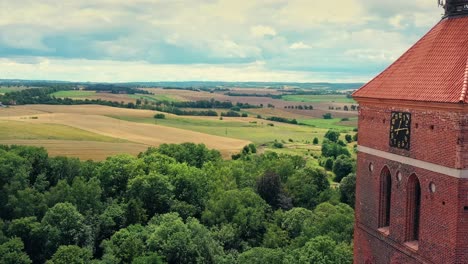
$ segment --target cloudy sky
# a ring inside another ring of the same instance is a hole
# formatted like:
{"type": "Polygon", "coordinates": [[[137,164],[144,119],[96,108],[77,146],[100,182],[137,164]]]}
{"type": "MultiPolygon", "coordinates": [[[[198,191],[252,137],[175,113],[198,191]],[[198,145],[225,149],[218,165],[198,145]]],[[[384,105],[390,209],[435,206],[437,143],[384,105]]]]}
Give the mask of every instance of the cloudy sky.
{"type": "Polygon", "coordinates": [[[344,82],[367,81],[397,58],[425,33],[440,20],[443,10],[437,6],[436,0],[252,0],[34,0],[0,0],[0,78],[111,82],[134,81],[173,81],[196,80],[249,81],[293,81],[297,82],[320,81],[344,82]]]}

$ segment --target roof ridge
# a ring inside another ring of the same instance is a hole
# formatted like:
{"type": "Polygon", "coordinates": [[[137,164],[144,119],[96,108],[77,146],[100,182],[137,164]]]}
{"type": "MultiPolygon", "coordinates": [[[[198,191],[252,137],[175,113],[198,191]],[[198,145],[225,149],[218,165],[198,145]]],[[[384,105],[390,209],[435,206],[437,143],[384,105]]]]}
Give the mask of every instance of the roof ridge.
{"type": "Polygon", "coordinates": [[[463,86],[460,98],[460,102],[463,103],[467,102],[466,101],[466,96],[468,88],[468,57],[467,59],[465,68],[464,79],[463,86]]]}

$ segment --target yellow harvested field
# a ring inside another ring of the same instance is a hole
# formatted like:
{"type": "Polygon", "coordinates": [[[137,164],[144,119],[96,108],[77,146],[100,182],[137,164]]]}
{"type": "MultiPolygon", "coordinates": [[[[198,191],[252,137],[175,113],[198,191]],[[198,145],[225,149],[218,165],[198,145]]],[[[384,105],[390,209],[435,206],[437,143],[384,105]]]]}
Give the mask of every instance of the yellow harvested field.
{"type": "Polygon", "coordinates": [[[0,117],[17,116],[22,116],[42,114],[51,113],[65,113],[85,115],[120,115],[134,117],[151,117],[158,112],[149,110],[137,110],[133,109],[117,108],[105,106],[97,105],[73,105],[69,106],[63,105],[24,105],[20,106],[15,106],[8,108],[0,108],[0,117]]]}
{"type": "Polygon", "coordinates": [[[223,94],[217,93],[212,93],[204,91],[195,91],[187,90],[173,89],[151,88],[140,88],[143,90],[150,92],[156,95],[168,95],[176,99],[183,101],[188,101],[209,100],[212,98],[216,100],[223,101],[230,100],[229,96],[223,94]]]}
{"type": "Polygon", "coordinates": [[[82,160],[97,160],[95,161],[104,160],[110,156],[120,154],[127,154],[136,155],[146,150],[149,146],[143,144],[129,143],[113,143],[107,142],[85,141],[63,140],[0,140],[0,145],[24,145],[42,147],[46,148],[50,156],[64,156],[80,158],[82,160]]]}
{"type": "Polygon", "coordinates": [[[0,140],[64,140],[87,141],[112,142],[127,142],[127,141],[120,139],[97,134],[93,133],[73,127],[60,124],[34,123],[0,119],[0,140]]]}
{"type": "MultiPolygon", "coordinates": [[[[156,113],[153,111],[126,109],[92,105],[76,106],[34,105],[28,106],[17,106],[0,110],[0,120],[5,120],[21,122],[26,122],[32,124],[55,124],[64,125],[93,133],[99,135],[123,140],[147,146],[157,146],[164,143],[180,143],[187,142],[202,143],[211,148],[220,150],[224,157],[228,157],[232,154],[237,152],[250,142],[245,140],[235,139],[175,128],[150,124],[137,123],[114,119],[105,115],[117,115],[133,117],[151,117],[156,113]]],[[[52,129],[50,133],[55,133],[52,129]]]]}

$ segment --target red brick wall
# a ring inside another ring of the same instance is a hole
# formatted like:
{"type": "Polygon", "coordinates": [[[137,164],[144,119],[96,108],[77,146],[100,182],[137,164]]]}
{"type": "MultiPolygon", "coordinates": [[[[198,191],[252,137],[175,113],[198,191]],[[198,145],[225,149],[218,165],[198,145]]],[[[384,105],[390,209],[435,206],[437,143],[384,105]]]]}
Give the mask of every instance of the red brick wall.
{"type": "MultiPolygon", "coordinates": [[[[468,163],[460,160],[458,155],[461,145],[462,140],[458,140],[461,136],[460,125],[462,121],[461,114],[453,112],[438,110],[416,110],[400,107],[387,107],[384,105],[376,105],[366,104],[360,105],[359,116],[359,144],[365,146],[380,150],[397,154],[453,168],[467,167],[468,163]],[[389,134],[391,111],[411,112],[411,147],[410,151],[402,150],[389,147],[389,134]]],[[[466,141],[468,144],[468,133],[466,133],[466,141]]],[[[468,160],[468,151],[466,157],[468,160]]]]}
{"type": "Polygon", "coordinates": [[[458,259],[465,260],[465,263],[468,263],[468,179],[460,180],[459,189],[459,202],[458,232],[457,243],[456,245],[457,249],[456,254],[458,259]]]}
{"type": "MultiPolygon", "coordinates": [[[[356,198],[356,223],[354,243],[355,263],[401,263],[468,263],[468,211],[463,208],[468,205],[468,179],[460,179],[388,160],[368,154],[360,152],[358,156],[356,198]],[[407,225],[408,179],[413,173],[418,177],[421,188],[420,230],[419,247],[417,252],[405,245],[406,229],[407,225]],[[392,176],[392,195],[389,234],[387,235],[378,230],[380,174],[384,166],[388,167],[392,176]],[[435,184],[437,190],[433,194],[429,188],[431,181],[435,184]],[[397,172],[402,172],[402,181],[397,180],[397,172]],[[374,170],[370,172],[369,165],[372,161],[374,170]]],[[[467,168],[468,144],[463,144],[463,137],[468,138],[460,128],[466,125],[466,116],[460,113],[438,110],[432,110],[400,108],[386,108],[380,105],[361,104],[359,123],[359,145],[453,168],[467,168]],[[412,112],[411,137],[411,151],[397,150],[389,147],[389,123],[391,111],[412,112]],[[459,153],[467,153],[465,157],[459,153]]]]}

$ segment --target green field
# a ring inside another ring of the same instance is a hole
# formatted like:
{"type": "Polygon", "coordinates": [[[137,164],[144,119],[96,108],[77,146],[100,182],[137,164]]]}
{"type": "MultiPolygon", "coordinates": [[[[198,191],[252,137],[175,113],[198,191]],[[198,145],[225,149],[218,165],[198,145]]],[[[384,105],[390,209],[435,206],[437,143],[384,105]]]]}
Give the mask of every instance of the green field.
{"type": "Polygon", "coordinates": [[[24,90],[29,88],[27,87],[6,87],[0,86],[0,94],[5,94],[11,92],[24,90]]]}
{"type": "Polygon", "coordinates": [[[174,117],[168,117],[165,119],[160,119],[136,117],[116,116],[109,116],[111,117],[132,122],[149,123],[195,131],[213,135],[242,139],[251,141],[257,144],[263,144],[274,141],[275,139],[279,141],[292,139],[295,141],[312,141],[313,137],[323,138],[324,134],[326,133],[327,129],[304,126],[281,124],[277,124],[272,127],[267,125],[269,121],[258,119],[256,124],[252,123],[233,121],[229,121],[229,118],[224,118],[224,120],[205,120],[196,118],[174,117]]]}
{"type": "Polygon", "coordinates": [[[349,121],[343,121],[339,118],[327,119],[306,119],[298,120],[299,123],[301,123],[318,128],[329,129],[335,129],[341,131],[350,131],[357,127],[357,118],[355,117],[353,118],[349,118],[349,121]]]}
{"type": "Polygon", "coordinates": [[[64,97],[73,98],[83,98],[94,95],[97,93],[94,91],[90,91],[72,90],[68,90],[66,91],[60,91],[50,94],[53,96],[60,98],[66,98],[64,97]]]}
{"type": "Polygon", "coordinates": [[[314,102],[318,103],[321,102],[325,102],[330,103],[330,102],[355,104],[356,102],[351,98],[347,98],[346,95],[284,95],[286,96],[282,96],[282,100],[288,101],[303,102],[309,102],[313,103],[314,102]]]}
{"type": "Polygon", "coordinates": [[[64,125],[56,124],[35,124],[27,122],[4,120],[0,120],[0,139],[5,140],[16,140],[20,139],[31,140],[71,140],[88,141],[111,142],[128,142],[125,140],[105,136],[93,133],[83,130],[64,125]]]}
{"type": "Polygon", "coordinates": [[[149,101],[155,101],[153,102],[162,101],[174,102],[178,102],[181,101],[169,95],[161,95],[163,94],[158,95],[154,95],[138,94],[130,94],[129,97],[135,99],[145,99],[149,101]]]}

